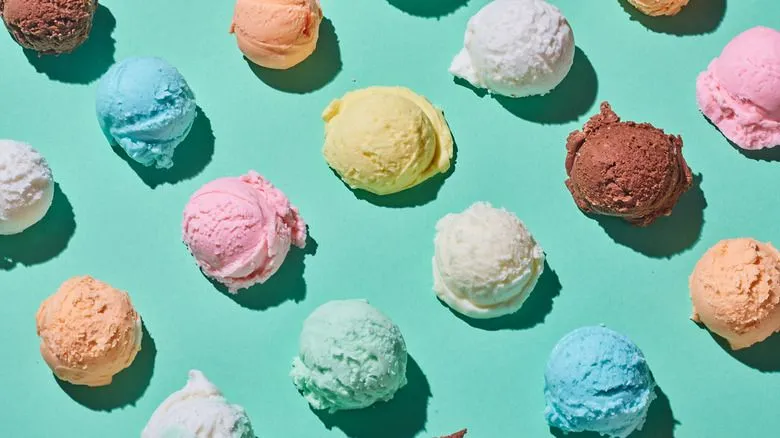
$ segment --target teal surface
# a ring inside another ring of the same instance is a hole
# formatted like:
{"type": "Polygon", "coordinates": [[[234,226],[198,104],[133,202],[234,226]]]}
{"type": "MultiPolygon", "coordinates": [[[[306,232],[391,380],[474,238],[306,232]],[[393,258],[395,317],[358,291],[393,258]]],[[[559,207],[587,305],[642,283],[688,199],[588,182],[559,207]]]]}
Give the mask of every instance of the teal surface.
{"type": "Polygon", "coordinates": [[[41,224],[19,236],[0,238],[0,344],[3,356],[0,366],[1,437],[137,437],[154,409],[168,395],[184,385],[189,368],[201,369],[234,402],[247,408],[260,438],[394,438],[439,436],[468,426],[469,438],[552,437],[544,420],[543,375],[548,352],[562,335],[579,326],[602,323],[629,336],[643,349],[663,394],[653,405],[646,430],[634,437],[720,438],[776,436],[780,423],[776,405],[780,379],[780,337],[746,351],[732,354],[690,320],[687,278],[699,256],[717,240],[743,235],[780,243],[777,151],[746,156],[733,148],[696,110],[694,78],[735,34],[758,24],[780,28],[780,2],[767,0],[695,0],[679,17],[653,20],[635,16],[622,0],[554,0],[572,22],[578,49],[572,74],[551,96],[511,101],[480,96],[452,80],[446,69],[461,45],[466,22],[486,0],[323,0],[322,44],[312,59],[290,72],[269,72],[248,66],[228,33],[233,3],[184,0],[104,1],[91,40],[71,56],[39,58],[20,49],[4,31],[0,37],[0,137],[28,141],[46,155],[59,185],[53,209],[41,224]],[[320,113],[330,100],[350,90],[371,85],[405,85],[443,107],[457,142],[457,162],[451,175],[397,196],[378,199],[351,192],[338,180],[319,154],[324,134],[320,113]],[[681,201],[672,216],[647,229],[635,229],[614,220],[593,220],[578,211],[564,186],[564,139],[607,99],[625,119],[651,122],[685,139],[684,154],[697,177],[695,186],[681,201]],[[311,227],[308,251],[293,251],[280,272],[268,283],[232,298],[222,294],[202,276],[180,240],[180,214],[190,194],[210,179],[257,170],[289,195],[311,227]],[[313,309],[330,299],[367,298],[401,326],[412,358],[408,385],[393,402],[365,411],[318,417],[296,392],[288,376],[302,322],[313,309]],[[482,199],[518,213],[547,252],[549,267],[532,297],[517,316],[479,323],[462,321],[436,300],[431,289],[432,242],[436,220],[482,199]],[[70,276],[90,274],[130,293],[148,331],[138,360],[108,388],[90,389],[58,383],[39,356],[34,320],[38,304],[70,276]],[[107,145],[94,115],[95,80],[114,62],[129,56],[161,56],[180,69],[195,93],[201,110],[190,138],[177,154],[172,171],[151,171],[129,163],[107,145]]]}

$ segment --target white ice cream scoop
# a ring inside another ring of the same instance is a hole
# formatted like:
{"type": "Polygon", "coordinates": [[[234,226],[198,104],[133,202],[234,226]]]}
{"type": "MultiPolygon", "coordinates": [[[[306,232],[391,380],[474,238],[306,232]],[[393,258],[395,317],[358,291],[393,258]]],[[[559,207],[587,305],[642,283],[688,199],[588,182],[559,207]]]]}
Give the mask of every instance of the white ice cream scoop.
{"type": "Polygon", "coordinates": [[[0,140],[0,235],[8,235],[20,233],[41,220],[52,204],[54,191],[54,184],[51,171],[46,161],[40,153],[27,144],[11,140],[0,140]]]}

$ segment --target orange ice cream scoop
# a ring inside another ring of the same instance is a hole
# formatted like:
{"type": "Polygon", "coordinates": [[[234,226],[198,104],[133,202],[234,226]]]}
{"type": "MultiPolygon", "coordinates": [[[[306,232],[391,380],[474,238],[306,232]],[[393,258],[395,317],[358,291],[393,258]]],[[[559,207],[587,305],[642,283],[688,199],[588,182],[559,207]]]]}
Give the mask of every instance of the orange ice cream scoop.
{"type": "Polygon", "coordinates": [[[690,278],[690,291],[693,304],[693,320],[704,324],[709,330],[726,339],[734,350],[745,348],[762,341],[780,329],[780,252],[769,243],[764,243],[748,238],[722,240],[706,252],[698,262],[690,278]]]}
{"type": "Polygon", "coordinates": [[[282,70],[291,68],[309,57],[315,50],[319,34],[319,27],[323,17],[322,11],[318,0],[237,0],[230,32],[236,35],[239,48],[250,61],[263,67],[282,70]]]}
{"type": "Polygon", "coordinates": [[[107,284],[88,276],[72,278],[64,282],[56,293],[42,303],[36,315],[37,332],[41,340],[40,351],[45,361],[58,378],[74,384],[92,386],[102,386],[110,384],[113,376],[129,366],[133,361],[141,347],[142,331],[141,319],[133,306],[127,293],[116,289],[107,284]]]}
{"type": "Polygon", "coordinates": [[[662,16],[660,15],[670,16],[678,14],[689,2],[689,0],[627,0],[641,12],[650,16],[662,16]]]}

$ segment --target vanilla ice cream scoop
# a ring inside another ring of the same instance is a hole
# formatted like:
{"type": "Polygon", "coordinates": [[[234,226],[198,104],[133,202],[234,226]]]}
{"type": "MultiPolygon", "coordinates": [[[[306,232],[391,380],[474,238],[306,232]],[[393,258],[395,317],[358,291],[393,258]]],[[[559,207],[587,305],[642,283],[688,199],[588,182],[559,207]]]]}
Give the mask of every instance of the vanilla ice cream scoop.
{"type": "Polygon", "coordinates": [[[20,233],[41,220],[45,215],[52,204],[54,191],[54,184],[51,171],[42,155],[30,146],[24,143],[10,140],[0,140],[0,235],[8,235],[20,233]]]}
{"type": "Polygon", "coordinates": [[[40,349],[42,356],[57,377],[74,384],[92,386],[102,386],[110,384],[114,375],[130,366],[140,349],[143,334],[141,320],[134,308],[127,293],[116,289],[105,283],[88,276],[72,278],[64,282],[56,293],[42,303],[36,315],[37,332],[41,340],[40,349]]]}
{"type": "Polygon", "coordinates": [[[689,2],[689,0],[627,0],[631,4],[641,12],[650,16],[670,16],[675,15],[681,11],[689,2]]]}
{"type": "Polygon", "coordinates": [[[780,330],[780,252],[768,243],[764,243],[748,238],[722,240],[707,251],[698,262],[689,280],[691,298],[693,305],[693,320],[704,324],[709,330],[726,339],[734,350],[748,347],[767,338],[774,333],[780,330]]]}
{"type": "Polygon", "coordinates": [[[493,0],[469,20],[464,40],[464,47],[454,59],[450,68],[452,74],[469,82],[475,87],[488,89],[492,93],[513,97],[522,97],[547,94],[563,81],[572,66],[575,49],[573,33],[568,22],[557,8],[542,0],[493,0]]]}
{"type": "Polygon", "coordinates": [[[503,209],[493,208],[489,203],[477,202],[462,213],[445,215],[436,225],[435,250],[433,262],[434,289],[439,298],[457,312],[473,318],[492,318],[516,312],[529,296],[544,268],[544,252],[521,221],[513,214],[503,209]]]}
{"type": "Polygon", "coordinates": [[[188,381],[184,388],[170,395],[155,411],[141,434],[141,438],[255,438],[250,420],[243,407],[229,403],[218,388],[207,379],[201,371],[191,369],[188,381]]]}

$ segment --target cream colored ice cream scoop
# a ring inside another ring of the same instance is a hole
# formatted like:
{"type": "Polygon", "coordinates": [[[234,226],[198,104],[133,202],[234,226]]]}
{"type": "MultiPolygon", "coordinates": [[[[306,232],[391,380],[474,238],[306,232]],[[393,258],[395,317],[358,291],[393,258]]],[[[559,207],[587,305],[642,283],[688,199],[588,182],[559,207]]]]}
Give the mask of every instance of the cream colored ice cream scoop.
{"type": "Polygon", "coordinates": [[[670,16],[675,15],[681,11],[689,2],[689,0],[628,0],[628,2],[638,9],[641,12],[650,16],[659,16],[663,15],[670,16]]]}
{"type": "Polygon", "coordinates": [[[36,315],[37,331],[41,341],[40,350],[45,361],[57,377],[74,384],[92,386],[102,386],[110,384],[114,375],[130,366],[141,347],[142,335],[142,326],[140,317],[134,308],[127,293],[116,289],[105,283],[88,276],[72,278],[64,282],[56,293],[42,303],[36,315]]]}
{"type": "Polygon", "coordinates": [[[698,262],[690,278],[690,292],[693,305],[693,320],[704,324],[709,330],[726,339],[734,350],[748,347],[765,339],[780,329],[780,252],[769,243],[764,243],[748,238],[741,238],[721,241],[707,251],[698,262]]]}

